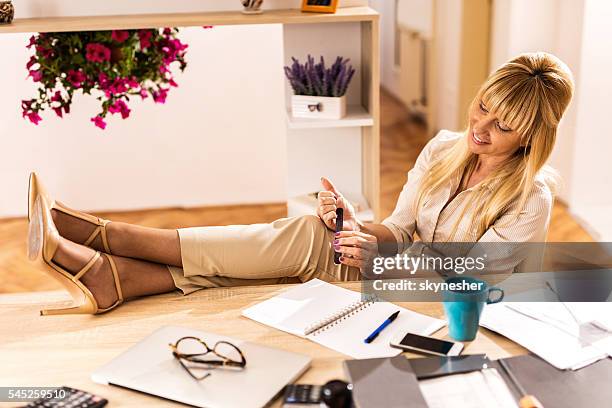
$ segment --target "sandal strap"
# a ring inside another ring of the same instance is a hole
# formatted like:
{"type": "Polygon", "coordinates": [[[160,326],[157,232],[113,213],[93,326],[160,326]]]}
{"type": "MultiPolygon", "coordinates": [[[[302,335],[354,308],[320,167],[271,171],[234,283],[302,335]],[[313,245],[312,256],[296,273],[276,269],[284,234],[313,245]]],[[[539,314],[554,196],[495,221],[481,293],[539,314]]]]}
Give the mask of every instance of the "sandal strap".
{"type": "Polygon", "coordinates": [[[112,256],[108,254],[104,253],[103,255],[109,260],[109,263],[113,274],[114,280],[115,285],[118,297],[118,302],[116,302],[116,305],[120,303],[124,300],[120,283],[120,281],[116,266],[116,265],[112,256]]]}
{"type": "Polygon", "coordinates": [[[74,275],[72,279],[76,281],[80,280],[81,277],[90,270],[95,263],[100,257],[100,252],[96,251],[94,255],[88,262],[78,273],[74,275]]]}
{"type": "Polygon", "coordinates": [[[100,228],[103,247],[104,248],[106,253],[108,254],[112,254],[108,240],[106,226],[111,221],[103,219],[98,219],[101,224],[100,228]]]}
{"type": "Polygon", "coordinates": [[[85,246],[89,246],[96,238],[99,234],[101,236],[102,244],[105,252],[111,255],[111,252],[107,237],[106,226],[110,221],[98,218],[98,225],[83,244],[85,246]]]}
{"type": "Polygon", "coordinates": [[[83,213],[69,209],[60,204],[59,204],[55,206],[54,205],[54,209],[76,218],[90,223],[96,225],[96,227],[85,242],[82,244],[85,246],[89,246],[95,239],[99,235],[101,235],[102,243],[105,253],[111,254],[110,248],[107,237],[106,226],[110,221],[88,214],[83,213]]]}

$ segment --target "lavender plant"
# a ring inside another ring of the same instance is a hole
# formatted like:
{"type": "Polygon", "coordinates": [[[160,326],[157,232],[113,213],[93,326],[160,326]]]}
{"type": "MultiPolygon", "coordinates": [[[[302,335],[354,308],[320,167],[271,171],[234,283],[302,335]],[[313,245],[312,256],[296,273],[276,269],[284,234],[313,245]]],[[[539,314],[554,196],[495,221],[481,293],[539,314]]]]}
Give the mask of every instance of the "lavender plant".
{"type": "Polygon", "coordinates": [[[285,74],[293,90],[295,95],[303,95],[333,97],[342,97],[346,92],[349,84],[356,70],[349,63],[350,59],[345,59],[342,57],[337,57],[331,67],[327,68],[323,57],[320,57],[320,62],[315,64],[315,58],[308,54],[306,63],[302,64],[294,57],[292,57],[293,65],[284,67],[285,74]]]}

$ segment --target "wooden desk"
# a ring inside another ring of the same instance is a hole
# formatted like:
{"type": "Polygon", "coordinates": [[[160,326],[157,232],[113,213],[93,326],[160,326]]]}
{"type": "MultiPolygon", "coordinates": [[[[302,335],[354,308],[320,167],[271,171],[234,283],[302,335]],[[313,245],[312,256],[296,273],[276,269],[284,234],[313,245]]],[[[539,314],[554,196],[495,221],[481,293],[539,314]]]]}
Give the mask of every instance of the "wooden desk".
{"type": "MultiPolygon", "coordinates": [[[[94,370],[111,360],[132,345],[163,325],[178,325],[235,337],[282,349],[309,354],[313,359],[311,367],[298,381],[304,383],[323,383],[334,378],[345,378],[341,363],[346,356],[310,341],[282,332],[240,316],[241,310],[271,297],[291,285],[206,289],[184,297],[176,293],[144,298],[129,302],[106,314],[94,316],[39,316],[40,306],[63,302],[68,296],[62,292],[39,292],[0,296],[0,386],[72,386],[108,398],[111,407],[135,406],[182,406],[170,402],[121,388],[99,385],[92,382],[90,375],[94,370]]],[[[482,328],[474,342],[466,344],[465,353],[487,353],[492,359],[527,353],[523,347],[482,328]]],[[[436,317],[443,317],[442,305],[438,303],[402,303],[404,307],[436,317]]],[[[339,285],[359,291],[359,283],[351,282],[339,285]]],[[[443,328],[434,336],[442,338],[447,336],[447,328],[443,328]]],[[[274,406],[281,406],[278,400],[274,406]]]]}

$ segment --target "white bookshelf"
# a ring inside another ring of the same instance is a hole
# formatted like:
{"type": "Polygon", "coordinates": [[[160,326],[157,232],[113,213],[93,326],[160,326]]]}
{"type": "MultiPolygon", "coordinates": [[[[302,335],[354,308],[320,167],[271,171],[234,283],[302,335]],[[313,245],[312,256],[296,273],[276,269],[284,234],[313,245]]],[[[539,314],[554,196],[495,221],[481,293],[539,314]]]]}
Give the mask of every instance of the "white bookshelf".
{"type": "Polygon", "coordinates": [[[306,129],[325,128],[348,127],[359,127],[374,126],[374,118],[367,112],[365,108],[360,105],[347,105],[347,115],[340,119],[328,119],[306,118],[296,118],[291,115],[291,109],[288,107],[287,114],[287,122],[289,129],[306,129]]]}

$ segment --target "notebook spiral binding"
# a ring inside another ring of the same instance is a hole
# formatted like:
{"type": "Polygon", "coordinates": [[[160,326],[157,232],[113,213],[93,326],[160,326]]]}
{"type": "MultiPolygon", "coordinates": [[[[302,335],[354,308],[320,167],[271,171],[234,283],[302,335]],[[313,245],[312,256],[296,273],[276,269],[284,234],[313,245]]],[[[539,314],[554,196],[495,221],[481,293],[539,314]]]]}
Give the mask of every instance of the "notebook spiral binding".
{"type": "Polygon", "coordinates": [[[306,336],[311,334],[315,335],[336,325],[342,321],[358,313],[371,305],[377,300],[375,296],[369,296],[363,300],[355,302],[341,309],[327,317],[316,322],[306,327],[304,334],[306,336]]]}

